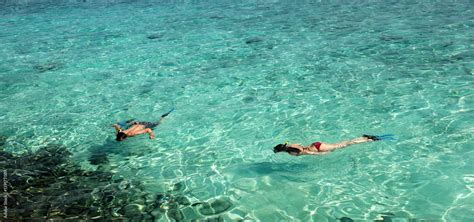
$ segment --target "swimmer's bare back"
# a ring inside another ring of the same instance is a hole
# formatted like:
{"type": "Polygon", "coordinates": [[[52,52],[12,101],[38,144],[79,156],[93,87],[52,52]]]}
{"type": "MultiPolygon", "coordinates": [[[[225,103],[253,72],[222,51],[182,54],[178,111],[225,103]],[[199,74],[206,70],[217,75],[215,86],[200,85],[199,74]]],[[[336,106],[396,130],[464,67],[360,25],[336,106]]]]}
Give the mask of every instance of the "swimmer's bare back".
{"type": "MultiPolygon", "coordinates": [[[[150,139],[155,139],[156,137],[154,133],[152,128],[147,128],[144,124],[140,124],[138,123],[129,127],[128,129],[120,131],[127,135],[127,137],[132,137],[143,134],[148,133],[150,139]]],[[[120,127],[116,124],[114,124],[114,127],[119,127],[119,131],[120,129],[120,127]]]]}

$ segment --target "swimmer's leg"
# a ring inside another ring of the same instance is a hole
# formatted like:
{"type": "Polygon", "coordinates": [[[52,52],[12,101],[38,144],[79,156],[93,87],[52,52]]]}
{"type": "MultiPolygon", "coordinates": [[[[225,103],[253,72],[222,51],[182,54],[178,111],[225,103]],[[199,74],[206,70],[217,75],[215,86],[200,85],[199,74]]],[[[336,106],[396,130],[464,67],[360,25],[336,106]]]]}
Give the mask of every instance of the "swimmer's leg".
{"type": "Polygon", "coordinates": [[[167,116],[173,111],[176,109],[174,108],[171,109],[171,110],[166,113],[162,115],[160,120],[161,122],[161,118],[162,119],[167,116]]]}
{"type": "Polygon", "coordinates": [[[128,120],[124,123],[128,124],[136,120],[134,119],[130,119],[128,120]]]}
{"type": "Polygon", "coordinates": [[[138,124],[142,124],[147,128],[153,129],[154,128],[161,124],[165,117],[169,115],[172,111],[174,111],[175,108],[172,108],[171,110],[166,113],[162,115],[161,116],[160,120],[156,122],[141,122],[138,124]]]}
{"type": "Polygon", "coordinates": [[[369,138],[365,137],[360,137],[347,141],[343,141],[336,143],[331,144],[329,143],[322,143],[320,147],[320,151],[326,152],[331,151],[333,150],[347,147],[351,145],[369,142],[374,141],[369,138]]]}

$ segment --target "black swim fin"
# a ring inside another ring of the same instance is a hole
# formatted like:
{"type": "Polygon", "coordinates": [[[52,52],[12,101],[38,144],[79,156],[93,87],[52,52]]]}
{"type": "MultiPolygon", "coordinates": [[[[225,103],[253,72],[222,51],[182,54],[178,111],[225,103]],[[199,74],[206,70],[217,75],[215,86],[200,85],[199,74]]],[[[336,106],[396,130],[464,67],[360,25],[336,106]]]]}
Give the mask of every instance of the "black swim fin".
{"type": "Polygon", "coordinates": [[[363,137],[365,137],[374,141],[376,141],[380,140],[380,138],[374,135],[365,135],[364,133],[363,137]]]}
{"type": "Polygon", "coordinates": [[[363,137],[365,137],[369,139],[372,139],[373,141],[386,140],[396,140],[398,139],[394,138],[394,135],[392,134],[386,134],[382,135],[363,135],[363,137]]]}
{"type": "Polygon", "coordinates": [[[171,112],[175,110],[175,108],[172,108],[171,110],[161,116],[161,118],[163,118],[170,114],[171,112]]]}

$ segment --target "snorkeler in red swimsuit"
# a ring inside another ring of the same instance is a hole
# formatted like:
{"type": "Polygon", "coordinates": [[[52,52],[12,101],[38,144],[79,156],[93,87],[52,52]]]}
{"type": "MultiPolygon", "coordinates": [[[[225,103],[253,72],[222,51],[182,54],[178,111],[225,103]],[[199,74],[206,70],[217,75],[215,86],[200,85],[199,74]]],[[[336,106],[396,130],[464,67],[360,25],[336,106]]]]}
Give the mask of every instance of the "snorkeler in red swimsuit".
{"type": "Polygon", "coordinates": [[[283,144],[279,144],[273,148],[274,153],[282,152],[286,152],[291,155],[315,155],[324,154],[336,149],[343,148],[351,145],[369,142],[385,139],[393,139],[391,134],[381,136],[363,135],[362,137],[356,138],[348,141],[344,141],[337,143],[332,143],[314,142],[307,146],[303,146],[299,144],[289,144],[287,143],[283,144]]]}

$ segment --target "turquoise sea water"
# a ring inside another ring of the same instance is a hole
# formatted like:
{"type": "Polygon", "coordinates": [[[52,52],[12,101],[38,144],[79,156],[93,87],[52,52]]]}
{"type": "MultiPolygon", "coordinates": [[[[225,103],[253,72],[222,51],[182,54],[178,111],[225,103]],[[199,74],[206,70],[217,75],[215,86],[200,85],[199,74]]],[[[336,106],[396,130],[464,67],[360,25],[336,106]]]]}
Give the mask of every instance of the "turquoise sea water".
{"type": "MultiPolygon", "coordinates": [[[[335,1],[223,1],[145,1],[119,2],[98,0],[90,2],[57,1],[33,4],[4,1],[0,8],[0,133],[8,137],[4,149],[18,153],[34,150],[49,143],[63,144],[74,154],[74,158],[84,169],[93,170],[99,167],[89,162],[90,156],[97,152],[106,154],[108,162],[100,167],[110,170],[115,176],[141,180],[149,192],[169,191],[179,184],[179,191],[192,201],[226,200],[233,206],[218,215],[225,220],[298,221],[333,221],[343,217],[359,220],[375,220],[384,217],[438,221],[474,221],[474,4],[470,1],[335,1]],[[283,154],[273,155],[272,146],[285,141],[306,144],[316,141],[336,142],[365,134],[395,133],[400,140],[357,145],[322,156],[293,157],[283,154]],[[173,106],[177,109],[155,130],[158,140],[150,140],[144,136],[118,143],[114,141],[112,123],[131,118],[153,121],[173,106]]],[[[192,207],[180,208],[186,220],[209,218],[192,207]]]]}

